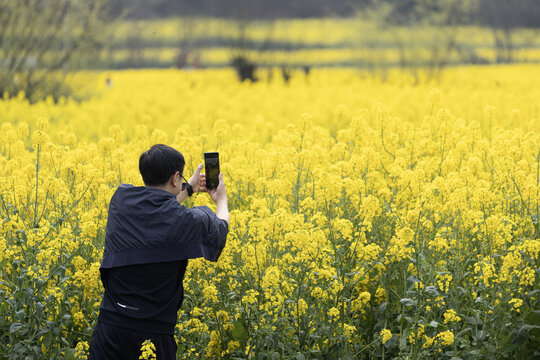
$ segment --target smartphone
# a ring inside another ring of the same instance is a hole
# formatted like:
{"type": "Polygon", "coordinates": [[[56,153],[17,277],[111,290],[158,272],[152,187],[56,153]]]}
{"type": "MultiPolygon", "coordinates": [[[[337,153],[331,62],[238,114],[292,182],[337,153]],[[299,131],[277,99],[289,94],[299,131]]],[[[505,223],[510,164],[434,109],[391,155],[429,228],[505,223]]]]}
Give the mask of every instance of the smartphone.
{"type": "Polygon", "coordinates": [[[204,155],[205,166],[206,184],[206,189],[212,189],[217,187],[219,183],[220,166],[219,165],[219,152],[205,152],[204,155]]]}

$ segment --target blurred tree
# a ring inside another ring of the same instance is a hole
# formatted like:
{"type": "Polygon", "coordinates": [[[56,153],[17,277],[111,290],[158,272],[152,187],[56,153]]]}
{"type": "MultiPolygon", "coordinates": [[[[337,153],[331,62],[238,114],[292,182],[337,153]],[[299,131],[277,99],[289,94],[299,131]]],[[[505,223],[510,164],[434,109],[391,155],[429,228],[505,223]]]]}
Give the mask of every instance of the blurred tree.
{"type": "Polygon", "coordinates": [[[100,45],[105,25],[103,18],[105,11],[106,0],[0,0],[0,61],[0,94],[8,93],[15,96],[22,91],[31,102],[51,95],[56,99],[61,96],[71,94],[71,89],[65,82],[65,78],[74,63],[83,64],[87,63],[100,45]]]}
{"type": "Polygon", "coordinates": [[[268,6],[268,3],[249,0],[232,0],[232,1],[223,2],[220,6],[223,15],[231,20],[225,23],[227,28],[223,29],[223,33],[229,35],[226,39],[226,44],[230,51],[231,64],[235,69],[240,81],[250,80],[251,81],[257,81],[256,71],[257,67],[264,65],[262,59],[265,52],[272,49],[274,37],[275,21],[277,15],[272,12],[273,8],[268,6]]]}
{"type": "Polygon", "coordinates": [[[195,53],[198,46],[197,41],[197,34],[201,31],[205,31],[201,27],[201,22],[195,20],[194,14],[194,10],[189,0],[178,0],[177,4],[179,8],[178,10],[180,15],[178,29],[178,43],[179,51],[175,61],[175,66],[179,68],[190,67],[193,61],[190,62],[190,58],[195,53]]]}
{"type": "MultiPolygon", "coordinates": [[[[191,15],[199,16],[222,17],[236,17],[237,2],[228,0],[111,0],[110,13],[114,16],[124,13],[129,8],[128,17],[137,19],[148,18],[170,17],[172,15],[183,15],[183,10],[189,5],[191,15]]],[[[253,19],[268,19],[268,17],[291,18],[321,17],[330,15],[337,16],[344,16],[351,15],[353,8],[351,2],[364,2],[369,0],[335,0],[331,1],[323,0],[249,0],[250,10],[257,10],[251,14],[253,19]]]]}
{"type": "Polygon", "coordinates": [[[509,63],[514,61],[517,46],[524,48],[530,47],[536,39],[539,32],[532,29],[540,29],[540,0],[479,0],[477,16],[477,21],[482,25],[490,28],[493,36],[496,53],[496,61],[499,63],[509,63]],[[516,44],[516,30],[530,28],[532,30],[521,37],[522,44],[516,44]]]}
{"type": "Polygon", "coordinates": [[[442,70],[448,65],[454,51],[459,55],[457,39],[461,25],[470,23],[476,4],[475,0],[371,0],[369,4],[360,8],[360,14],[376,21],[380,28],[393,28],[392,35],[394,40],[394,44],[398,51],[398,63],[401,68],[410,72],[416,82],[420,81],[420,75],[423,69],[428,78],[438,78],[442,70]],[[423,34],[422,39],[418,38],[418,34],[423,34]]]}
{"type": "MultiPolygon", "coordinates": [[[[201,1],[185,0],[176,0],[175,5],[175,14],[180,15],[178,32],[179,50],[175,63],[176,67],[180,68],[200,65],[198,54],[197,34],[204,33],[207,26],[197,20],[197,16],[203,11],[209,11],[204,4],[210,2],[214,5],[212,10],[221,17],[229,20],[222,23],[223,28],[219,30],[223,35],[223,44],[230,49],[231,64],[235,69],[241,81],[249,80],[256,81],[255,71],[261,62],[261,53],[271,48],[274,25],[272,13],[268,11],[268,6],[265,2],[246,0],[234,0],[230,1],[214,0],[201,1]],[[254,32],[259,33],[258,37],[254,38],[254,32]]],[[[168,0],[154,0],[165,4],[168,0]]]]}

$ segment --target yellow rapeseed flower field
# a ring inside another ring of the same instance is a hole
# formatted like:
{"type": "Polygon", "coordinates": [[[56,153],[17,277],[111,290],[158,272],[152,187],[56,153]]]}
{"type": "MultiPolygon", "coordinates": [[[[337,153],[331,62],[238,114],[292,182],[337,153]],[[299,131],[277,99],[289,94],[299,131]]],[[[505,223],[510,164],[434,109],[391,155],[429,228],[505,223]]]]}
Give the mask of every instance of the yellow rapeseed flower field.
{"type": "MultiPolygon", "coordinates": [[[[228,192],[231,221],[227,245],[219,262],[190,261],[185,282],[186,296],[176,329],[180,358],[434,358],[526,358],[538,348],[540,210],[540,68],[530,65],[489,67],[460,67],[447,70],[439,83],[423,81],[415,86],[407,75],[389,71],[383,80],[353,69],[314,70],[309,77],[298,71],[287,85],[276,76],[253,83],[238,83],[230,70],[181,71],[155,70],[84,73],[77,80],[92,97],[82,102],[47,100],[30,105],[22,95],[5,94],[0,104],[0,328],[0,359],[35,358],[85,358],[102,294],[99,272],[109,200],[119,183],[143,184],[137,168],[139,154],[155,143],[169,144],[185,154],[188,174],[201,162],[204,151],[219,151],[228,192]],[[113,87],[104,85],[108,77],[113,87]]],[[[185,206],[212,205],[207,195],[201,194],[187,200],[185,206]]]]}

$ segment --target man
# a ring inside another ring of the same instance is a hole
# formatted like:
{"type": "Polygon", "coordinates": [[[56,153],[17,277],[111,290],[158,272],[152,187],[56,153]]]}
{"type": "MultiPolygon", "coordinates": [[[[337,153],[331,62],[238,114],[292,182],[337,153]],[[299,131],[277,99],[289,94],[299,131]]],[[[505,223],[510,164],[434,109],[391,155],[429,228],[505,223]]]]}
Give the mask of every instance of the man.
{"type": "Polygon", "coordinates": [[[182,154],[168,146],[159,144],[153,146],[139,157],[139,167],[145,186],[139,187],[123,184],[117,189],[110,202],[103,259],[100,267],[101,277],[105,290],[97,323],[90,344],[89,359],[139,359],[142,343],[149,338],[156,347],[157,359],[175,359],[177,347],[174,337],[174,329],[177,319],[177,312],[183,301],[183,281],[188,259],[202,257],[211,261],[217,261],[225,244],[228,231],[229,216],[226,192],[222,174],[219,175],[219,186],[214,189],[206,189],[206,176],[200,173],[202,164],[198,166],[194,174],[187,183],[182,183],[185,162],[182,154]],[[217,206],[215,215],[207,206],[187,208],[181,204],[187,196],[191,196],[195,192],[207,192],[217,206]]]}

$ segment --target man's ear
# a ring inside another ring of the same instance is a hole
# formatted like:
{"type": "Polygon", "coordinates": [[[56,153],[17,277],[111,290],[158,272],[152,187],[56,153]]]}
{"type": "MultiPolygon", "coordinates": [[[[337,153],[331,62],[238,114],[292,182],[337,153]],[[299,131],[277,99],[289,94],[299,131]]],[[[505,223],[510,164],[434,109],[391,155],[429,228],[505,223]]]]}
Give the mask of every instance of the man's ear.
{"type": "Polygon", "coordinates": [[[178,185],[176,179],[176,173],[172,174],[169,180],[169,184],[174,188],[176,188],[178,185]]]}

